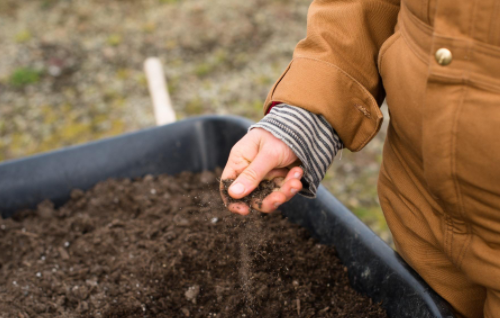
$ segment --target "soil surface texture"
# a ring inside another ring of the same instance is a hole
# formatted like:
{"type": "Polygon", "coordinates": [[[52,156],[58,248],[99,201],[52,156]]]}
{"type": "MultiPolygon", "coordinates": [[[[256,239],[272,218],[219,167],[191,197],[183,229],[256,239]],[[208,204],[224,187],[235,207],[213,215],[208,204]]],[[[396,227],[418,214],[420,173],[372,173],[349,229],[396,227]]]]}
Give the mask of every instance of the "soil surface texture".
{"type": "Polygon", "coordinates": [[[182,173],[177,176],[148,176],[134,180],[106,180],[88,191],[74,190],[69,201],[58,209],[49,201],[41,203],[36,210],[21,211],[12,219],[0,220],[0,316],[21,318],[36,317],[293,317],[386,317],[385,312],[368,298],[360,296],[349,286],[346,271],[338,259],[333,248],[318,244],[304,229],[290,223],[280,213],[264,214],[254,212],[245,217],[228,213],[220,198],[216,173],[204,172],[200,174],[182,173]]]}

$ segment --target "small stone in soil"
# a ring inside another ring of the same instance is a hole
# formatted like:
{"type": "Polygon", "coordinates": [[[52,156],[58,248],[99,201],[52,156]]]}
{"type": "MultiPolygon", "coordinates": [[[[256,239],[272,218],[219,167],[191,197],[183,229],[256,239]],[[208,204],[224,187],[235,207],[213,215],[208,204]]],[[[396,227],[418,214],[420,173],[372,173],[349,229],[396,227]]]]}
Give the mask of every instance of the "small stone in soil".
{"type": "Polygon", "coordinates": [[[200,287],[199,285],[195,285],[190,287],[189,287],[187,291],[186,290],[185,295],[188,300],[193,302],[193,304],[196,304],[196,299],[200,292],[200,287]]]}

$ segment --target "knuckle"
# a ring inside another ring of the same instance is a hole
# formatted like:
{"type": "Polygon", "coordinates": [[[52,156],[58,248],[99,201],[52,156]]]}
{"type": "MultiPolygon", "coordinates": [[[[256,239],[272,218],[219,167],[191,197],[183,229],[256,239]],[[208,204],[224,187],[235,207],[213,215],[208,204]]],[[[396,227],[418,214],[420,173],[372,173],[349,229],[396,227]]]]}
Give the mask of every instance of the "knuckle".
{"type": "Polygon", "coordinates": [[[243,164],[246,163],[247,163],[243,156],[241,155],[241,151],[238,149],[233,148],[230,153],[230,155],[228,159],[228,165],[234,167],[238,167],[243,164]]]}
{"type": "Polygon", "coordinates": [[[259,176],[257,172],[254,169],[248,168],[242,174],[245,178],[253,182],[259,182],[259,176]]]}
{"type": "Polygon", "coordinates": [[[229,164],[232,166],[236,166],[240,165],[242,161],[243,161],[241,157],[237,156],[231,156],[229,160],[229,164]]]}
{"type": "Polygon", "coordinates": [[[229,158],[241,157],[241,153],[239,149],[238,144],[236,144],[231,150],[229,156],[229,158]]]}

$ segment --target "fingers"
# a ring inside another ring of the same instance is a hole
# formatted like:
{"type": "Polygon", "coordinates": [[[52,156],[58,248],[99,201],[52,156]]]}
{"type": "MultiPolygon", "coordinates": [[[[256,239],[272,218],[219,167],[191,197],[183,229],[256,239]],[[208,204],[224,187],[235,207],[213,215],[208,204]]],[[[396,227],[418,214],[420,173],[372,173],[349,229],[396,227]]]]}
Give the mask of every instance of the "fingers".
{"type": "Polygon", "coordinates": [[[274,180],[275,183],[280,181],[279,180],[280,178],[282,182],[285,178],[286,178],[290,170],[287,168],[283,168],[279,169],[274,169],[269,172],[264,178],[264,180],[274,180]]]}
{"type": "Polygon", "coordinates": [[[285,183],[279,190],[279,192],[283,193],[287,199],[285,200],[288,201],[294,197],[301,189],[302,191],[302,183],[300,180],[296,179],[292,179],[285,182],[285,183]]]}
{"type": "MultiPolygon", "coordinates": [[[[254,199],[251,204],[253,209],[266,213],[270,213],[279,208],[279,206],[293,198],[302,188],[302,184],[300,180],[302,178],[303,170],[299,167],[294,167],[286,174],[286,178],[278,177],[273,179],[276,185],[281,187],[270,194],[263,200],[254,199]]],[[[248,215],[252,209],[243,202],[238,202],[229,204],[228,208],[231,212],[243,215],[248,215]]],[[[281,171],[271,175],[283,175],[283,171],[281,171]]],[[[270,178],[269,174],[266,179],[270,178]]]]}
{"type": "Polygon", "coordinates": [[[223,188],[219,187],[219,192],[224,204],[224,206],[227,206],[228,204],[228,198],[227,198],[225,193],[224,188],[222,181],[220,182],[220,186],[223,186],[221,187],[223,188]]]}
{"type": "Polygon", "coordinates": [[[266,176],[270,172],[277,166],[277,162],[276,158],[266,156],[265,152],[260,152],[256,157],[240,175],[236,179],[233,183],[228,190],[229,195],[235,199],[239,199],[251,193],[266,176]]]}
{"type": "Polygon", "coordinates": [[[259,184],[263,180],[273,180],[280,185],[280,189],[267,197],[261,205],[264,207],[259,209],[268,211],[275,210],[274,206],[278,206],[292,198],[302,187],[300,180],[293,172],[297,173],[296,169],[302,170],[296,166],[290,170],[291,165],[300,164],[297,157],[289,147],[283,142],[265,130],[258,128],[252,130],[241,139],[233,148],[221,177],[220,189],[222,198],[232,212],[244,215],[249,213],[251,209],[244,203],[231,202],[231,198],[236,199],[240,199],[250,194],[259,184]],[[224,180],[235,180],[229,188],[225,189],[224,180]]]}
{"type": "Polygon", "coordinates": [[[274,191],[274,192],[270,194],[265,198],[261,201],[257,199],[252,200],[252,208],[259,211],[266,213],[270,213],[275,211],[279,206],[287,201],[287,198],[282,192],[278,191],[274,191]]]}
{"type": "Polygon", "coordinates": [[[249,214],[251,210],[249,206],[246,204],[242,202],[235,202],[237,203],[233,203],[229,204],[228,209],[230,212],[242,215],[247,215],[249,214]]]}
{"type": "Polygon", "coordinates": [[[274,211],[279,208],[279,206],[293,198],[302,188],[302,183],[300,180],[303,174],[303,170],[299,167],[295,167],[290,170],[285,179],[280,182],[275,179],[275,183],[280,187],[278,191],[275,191],[266,197],[262,202],[258,202],[258,200],[253,201],[251,206],[255,209],[265,213],[269,213],[274,211]]]}

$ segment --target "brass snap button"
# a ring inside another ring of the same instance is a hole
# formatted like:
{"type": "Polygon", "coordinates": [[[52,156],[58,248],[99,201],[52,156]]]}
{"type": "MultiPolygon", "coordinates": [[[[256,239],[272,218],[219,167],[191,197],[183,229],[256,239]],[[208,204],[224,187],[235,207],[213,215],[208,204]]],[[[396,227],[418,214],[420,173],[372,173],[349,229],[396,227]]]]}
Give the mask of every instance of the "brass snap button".
{"type": "Polygon", "coordinates": [[[452,55],[451,51],[445,48],[441,48],[436,51],[435,56],[437,63],[443,66],[449,65],[452,61],[452,55]]]}

